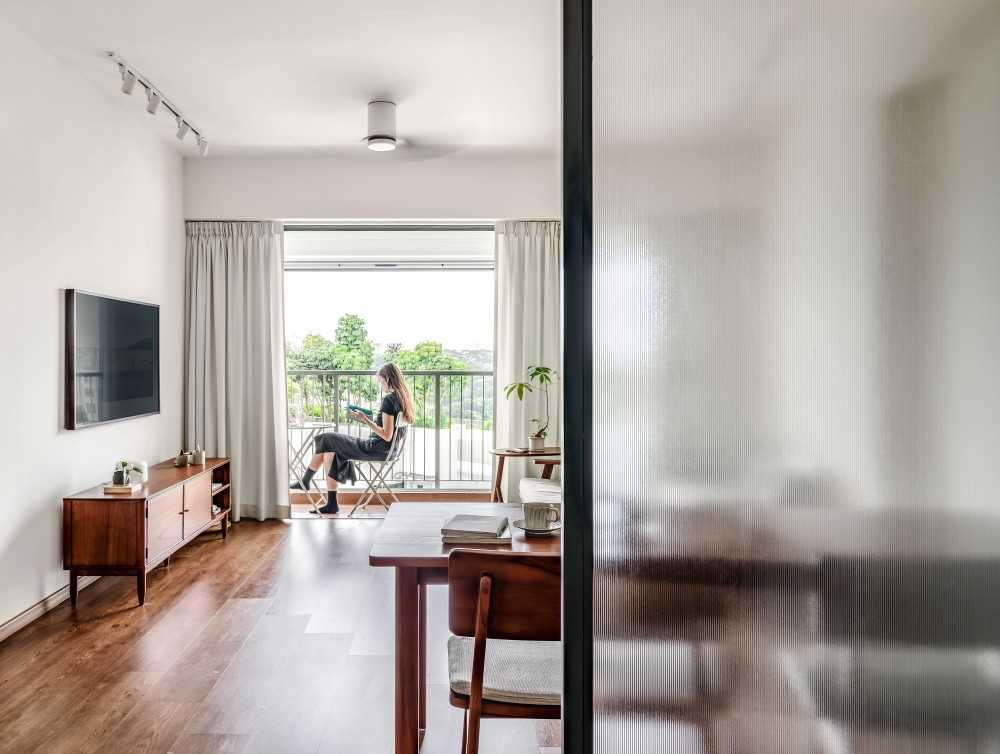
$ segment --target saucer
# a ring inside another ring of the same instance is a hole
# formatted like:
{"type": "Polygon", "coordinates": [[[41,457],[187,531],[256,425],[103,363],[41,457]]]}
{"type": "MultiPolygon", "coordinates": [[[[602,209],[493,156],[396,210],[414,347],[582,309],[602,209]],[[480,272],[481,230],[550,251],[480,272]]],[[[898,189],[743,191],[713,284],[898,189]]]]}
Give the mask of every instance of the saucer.
{"type": "Polygon", "coordinates": [[[548,528],[543,528],[539,529],[526,527],[525,520],[521,519],[513,522],[513,526],[524,531],[526,536],[534,536],[538,537],[549,536],[561,529],[561,522],[557,522],[550,524],[548,528]]]}

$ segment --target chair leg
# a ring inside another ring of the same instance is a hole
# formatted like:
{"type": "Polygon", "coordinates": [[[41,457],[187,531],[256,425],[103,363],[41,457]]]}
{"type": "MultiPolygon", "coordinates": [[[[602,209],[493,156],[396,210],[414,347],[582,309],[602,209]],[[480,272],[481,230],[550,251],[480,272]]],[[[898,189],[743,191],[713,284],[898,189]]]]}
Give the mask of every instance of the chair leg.
{"type": "Polygon", "coordinates": [[[469,711],[468,715],[468,730],[466,754],[478,754],[479,750],[480,716],[469,711]]]}
{"type": "Polygon", "coordinates": [[[468,721],[468,714],[467,710],[463,710],[463,718],[462,741],[460,754],[467,754],[467,743],[468,721]]]}

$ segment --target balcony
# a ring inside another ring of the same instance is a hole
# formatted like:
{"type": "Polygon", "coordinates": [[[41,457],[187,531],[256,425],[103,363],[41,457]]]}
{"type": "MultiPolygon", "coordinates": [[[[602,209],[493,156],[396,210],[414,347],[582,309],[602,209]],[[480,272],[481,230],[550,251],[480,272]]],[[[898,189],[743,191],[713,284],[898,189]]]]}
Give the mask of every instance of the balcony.
{"type": "MultiPolygon", "coordinates": [[[[415,401],[416,416],[400,461],[394,470],[393,481],[403,489],[490,489],[493,465],[490,450],[493,446],[494,377],[493,371],[413,371],[404,374],[415,401]]],[[[301,473],[312,452],[312,437],[323,431],[341,432],[359,437],[367,437],[370,429],[348,419],[346,406],[350,404],[367,407],[377,413],[381,398],[379,383],[372,371],[328,370],[289,370],[287,374],[289,467],[290,476],[301,473]]]]}

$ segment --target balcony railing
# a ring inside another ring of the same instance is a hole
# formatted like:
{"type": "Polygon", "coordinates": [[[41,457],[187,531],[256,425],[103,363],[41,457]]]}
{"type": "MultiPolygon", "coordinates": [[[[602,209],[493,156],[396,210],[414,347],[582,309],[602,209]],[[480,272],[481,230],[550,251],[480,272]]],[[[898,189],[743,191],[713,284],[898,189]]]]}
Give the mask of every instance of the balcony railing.
{"type": "MultiPolygon", "coordinates": [[[[493,464],[489,451],[493,446],[494,374],[490,371],[412,371],[404,374],[414,398],[416,416],[394,475],[394,481],[407,489],[432,488],[488,488],[491,484],[493,464]]],[[[289,460],[291,473],[300,472],[311,454],[311,436],[322,431],[335,431],[359,437],[369,437],[370,429],[348,419],[347,405],[351,404],[366,407],[377,413],[382,398],[377,378],[369,371],[336,370],[288,370],[289,460]]]]}

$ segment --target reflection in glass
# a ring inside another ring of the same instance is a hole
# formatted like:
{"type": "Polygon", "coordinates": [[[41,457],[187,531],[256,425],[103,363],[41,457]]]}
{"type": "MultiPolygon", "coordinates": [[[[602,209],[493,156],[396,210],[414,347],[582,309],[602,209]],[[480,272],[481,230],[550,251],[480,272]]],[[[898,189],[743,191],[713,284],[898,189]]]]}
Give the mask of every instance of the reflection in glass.
{"type": "Polygon", "coordinates": [[[594,96],[595,752],[1000,752],[1000,389],[1000,4],[983,0],[870,2],[594,2],[594,96]]]}

